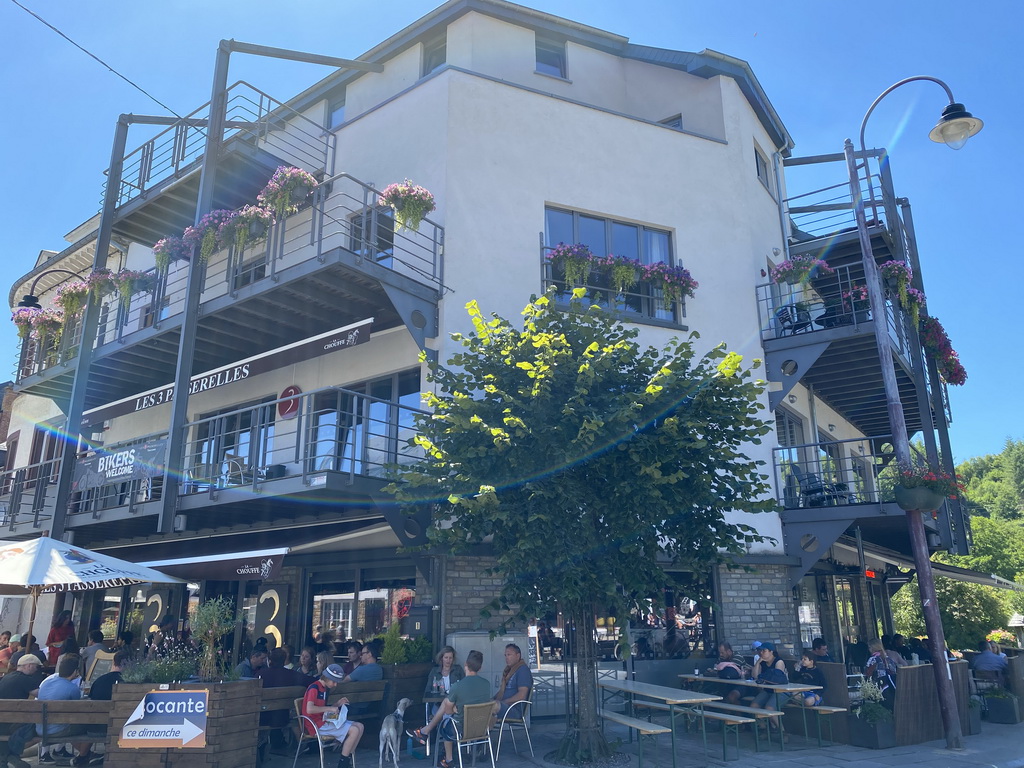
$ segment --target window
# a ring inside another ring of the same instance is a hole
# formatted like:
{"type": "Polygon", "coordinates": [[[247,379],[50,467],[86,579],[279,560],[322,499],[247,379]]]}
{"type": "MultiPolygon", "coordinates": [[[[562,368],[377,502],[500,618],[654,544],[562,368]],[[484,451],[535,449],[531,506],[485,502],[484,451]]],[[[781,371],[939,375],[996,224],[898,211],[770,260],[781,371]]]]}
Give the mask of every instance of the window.
{"type": "Polygon", "coordinates": [[[565,43],[545,39],[538,37],[536,41],[536,72],[560,78],[567,78],[565,43]]]}
{"type": "Polygon", "coordinates": [[[236,290],[240,288],[251,284],[266,277],[267,273],[267,257],[265,252],[256,258],[238,265],[235,268],[234,286],[236,290]]]}
{"type": "Polygon", "coordinates": [[[669,128],[682,129],[682,119],[681,114],[677,114],[659,121],[659,124],[669,128]]]}
{"type": "Polygon", "coordinates": [[[423,63],[422,76],[428,75],[445,65],[446,61],[446,36],[442,35],[441,37],[423,45],[423,63]]]}
{"type": "Polygon", "coordinates": [[[385,466],[395,460],[399,440],[407,440],[414,426],[411,412],[406,408],[417,408],[420,404],[420,374],[418,368],[394,375],[321,392],[316,395],[310,420],[309,457],[309,472],[325,470],[375,475],[382,474],[385,466]],[[403,409],[393,406],[394,401],[403,409]]]}
{"type": "Polygon", "coordinates": [[[350,251],[391,267],[394,254],[394,244],[395,224],[391,207],[377,207],[364,209],[350,218],[350,251]]]}
{"type": "Polygon", "coordinates": [[[342,124],[345,120],[346,93],[342,93],[340,97],[331,101],[329,105],[329,119],[328,128],[334,128],[342,124]]]}
{"type": "Polygon", "coordinates": [[[803,450],[798,448],[805,443],[803,423],[799,417],[785,409],[781,408],[775,411],[776,430],[779,446],[785,449],[776,452],[777,477],[784,505],[787,509],[800,507],[800,490],[799,483],[793,469],[805,465],[803,450]]]}
{"type": "MultiPolygon", "coordinates": [[[[650,264],[658,262],[673,263],[670,232],[636,224],[554,208],[545,208],[545,244],[551,248],[561,243],[584,243],[597,256],[612,254],[650,264]]],[[[619,298],[613,294],[606,276],[592,272],[588,282],[591,292],[590,300],[625,313],[675,322],[675,310],[665,308],[660,292],[642,284],[632,287],[619,298]]],[[[559,275],[552,275],[553,280],[557,281],[559,275]]]]}
{"type": "Polygon", "coordinates": [[[252,403],[241,404],[200,416],[192,449],[192,466],[204,465],[226,475],[232,470],[226,457],[230,455],[245,468],[264,467],[267,463],[264,459],[272,454],[276,409],[270,398],[252,403]]]}
{"type": "Polygon", "coordinates": [[[765,155],[759,148],[755,146],[754,151],[757,177],[769,192],[772,193],[771,174],[768,160],[765,155]]]}

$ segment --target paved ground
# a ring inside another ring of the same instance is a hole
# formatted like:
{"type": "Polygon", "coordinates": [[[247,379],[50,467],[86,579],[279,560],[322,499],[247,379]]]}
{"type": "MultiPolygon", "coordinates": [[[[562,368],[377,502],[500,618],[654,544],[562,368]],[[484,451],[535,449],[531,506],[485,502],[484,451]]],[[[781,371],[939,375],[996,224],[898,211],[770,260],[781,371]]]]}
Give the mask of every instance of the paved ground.
{"type": "MultiPolygon", "coordinates": [[[[708,756],[704,756],[701,742],[692,736],[680,737],[677,751],[677,768],[695,768],[732,766],[736,768],[780,768],[784,766],[826,768],[891,768],[897,766],[928,768],[1024,768],[1024,724],[1005,725],[983,722],[982,735],[965,737],[966,748],[961,751],[945,750],[943,741],[885,750],[872,750],[842,745],[819,749],[814,741],[808,744],[800,736],[792,735],[783,753],[776,746],[769,752],[754,753],[751,733],[741,734],[740,760],[722,761],[720,733],[709,734],[708,756]]],[[[531,729],[536,757],[532,759],[520,736],[520,755],[515,754],[505,736],[497,768],[554,768],[542,758],[553,750],[564,731],[564,720],[546,718],[535,721],[531,729]]],[[[645,768],[672,768],[669,736],[659,736],[655,744],[644,743],[644,764],[645,768]]],[[[625,729],[613,725],[606,730],[609,740],[622,739],[621,750],[631,755],[630,768],[637,768],[636,743],[628,744],[625,729]]],[[[378,761],[377,743],[361,745],[356,755],[356,768],[375,768],[378,761]]],[[[429,761],[412,759],[404,751],[401,757],[401,768],[429,768],[429,761]]],[[[263,768],[290,768],[293,758],[272,756],[263,768]]],[[[319,762],[315,755],[299,757],[297,768],[318,768],[319,762]]],[[[328,753],[325,768],[335,768],[337,761],[336,753],[328,753]]],[[[490,768],[485,757],[477,762],[477,768],[490,768]]],[[[467,757],[465,762],[468,768],[472,761],[467,757]]]]}

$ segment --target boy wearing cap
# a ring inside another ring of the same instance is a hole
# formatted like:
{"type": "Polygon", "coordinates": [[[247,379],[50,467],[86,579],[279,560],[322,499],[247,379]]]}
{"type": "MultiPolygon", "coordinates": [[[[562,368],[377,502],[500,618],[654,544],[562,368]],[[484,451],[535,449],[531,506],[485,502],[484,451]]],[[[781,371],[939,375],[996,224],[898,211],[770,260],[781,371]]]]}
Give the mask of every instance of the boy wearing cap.
{"type": "MultiPolygon", "coordinates": [[[[329,693],[345,678],[342,668],[336,664],[331,664],[325,668],[319,680],[307,687],[302,706],[302,713],[312,721],[321,735],[331,736],[342,743],[341,754],[337,768],[352,768],[352,754],[360,741],[364,728],[362,723],[346,720],[349,701],[347,697],[340,698],[335,705],[328,704],[329,693]]],[[[303,721],[307,734],[314,735],[309,722],[303,721]]]]}

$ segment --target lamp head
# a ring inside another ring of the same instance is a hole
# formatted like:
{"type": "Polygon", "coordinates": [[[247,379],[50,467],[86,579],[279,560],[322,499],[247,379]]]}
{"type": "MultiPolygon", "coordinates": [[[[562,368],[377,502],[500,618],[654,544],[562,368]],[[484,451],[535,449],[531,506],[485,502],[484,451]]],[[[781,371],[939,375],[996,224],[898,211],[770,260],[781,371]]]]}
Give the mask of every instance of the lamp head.
{"type": "Polygon", "coordinates": [[[18,304],[17,307],[41,309],[41,306],[38,301],[37,297],[27,293],[18,304]]]}
{"type": "Polygon", "coordinates": [[[947,105],[943,111],[938,123],[928,135],[931,140],[938,143],[944,143],[952,149],[957,150],[963,147],[969,138],[980,132],[984,123],[965,110],[963,104],[954,102],[947,105]]]}

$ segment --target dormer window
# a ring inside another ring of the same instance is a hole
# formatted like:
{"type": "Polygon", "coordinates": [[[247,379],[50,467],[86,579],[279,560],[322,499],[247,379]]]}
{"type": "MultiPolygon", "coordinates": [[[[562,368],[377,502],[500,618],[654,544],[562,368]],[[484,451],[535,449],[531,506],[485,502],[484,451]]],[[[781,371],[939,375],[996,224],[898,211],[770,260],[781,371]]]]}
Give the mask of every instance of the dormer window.
{"type": "Polygon", "coordinates": [[[428,75],[446,64],[446,34],[428,43],[424,43],[422,76],[428,75]]]}
{"type": "Polygon", "coordinates": [[[548,39],[537,37],[536,42],[536,72],[565,79],[567,73],[565,43],[548,39]]]}

